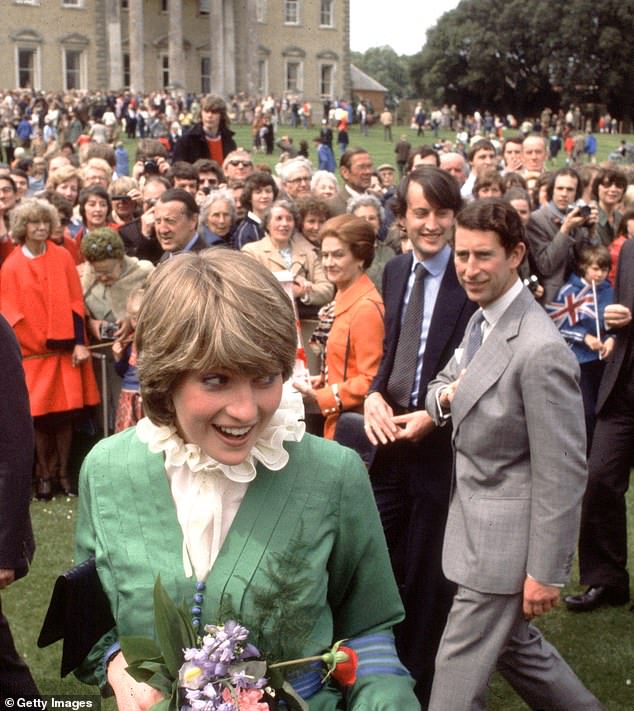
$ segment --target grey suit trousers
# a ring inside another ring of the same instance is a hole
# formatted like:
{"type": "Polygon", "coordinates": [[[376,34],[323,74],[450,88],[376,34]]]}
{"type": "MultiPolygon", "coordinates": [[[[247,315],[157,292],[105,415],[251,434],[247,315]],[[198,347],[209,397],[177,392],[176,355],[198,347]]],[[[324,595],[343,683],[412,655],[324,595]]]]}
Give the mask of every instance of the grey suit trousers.
{"type": "Polygon", "coordinates": [[[522,594],[510,595],[483,594],[460,585],[455,597],[437,655],[434,679],[428,711],[485,711],[489,678],[496,668],[531,708],[552,711],[600,711],[605,707],[588,691],[554,647],[543,638],[540,631],[525,620],[522,611],[522,594]]]}

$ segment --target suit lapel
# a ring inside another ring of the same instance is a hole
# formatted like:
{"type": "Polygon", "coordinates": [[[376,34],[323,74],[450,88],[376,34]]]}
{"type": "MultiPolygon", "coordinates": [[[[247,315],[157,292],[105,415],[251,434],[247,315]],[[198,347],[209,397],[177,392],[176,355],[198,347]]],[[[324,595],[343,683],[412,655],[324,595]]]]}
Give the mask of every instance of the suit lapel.
{"type": "Polygon", "coordinates": [[[498,381],[506,369],[513,356],[513,350],[509,343],[518,333],[522,319],[533,298],[527,290],[523,290],[507,309],[480,348],[469,365],[458,388],[456,395],[452,404],[452,418],[454,435],[462,421],[485,393],[498,381]]]}
{"type": "Polygon", "coordinates": [[[386,371],[389,377],[392,368],[400,331],[404,296],[411,271],[413,257],[410,255],[396,258],[399,264],[395,263],[394,278],[386,284],[386,289],[384,294],[386,325],[386,343],[387,349],[386,358],[388,367],[386,371]]]}

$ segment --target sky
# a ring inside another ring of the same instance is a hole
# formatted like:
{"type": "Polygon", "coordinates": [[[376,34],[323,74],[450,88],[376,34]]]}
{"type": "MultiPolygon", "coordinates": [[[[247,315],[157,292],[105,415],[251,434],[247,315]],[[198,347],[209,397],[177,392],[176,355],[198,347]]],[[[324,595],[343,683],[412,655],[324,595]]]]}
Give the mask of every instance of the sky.
{"type": "Polygon", "coordinates": [[[433,26],[442,14],[454,8],[459,4],[459,0],[437,0],[432,3],[425,0],[350,0],[351,8],[350,30],[352,51],[363,52],[371,47],[389,45],[399,54],[411,55],[420,51],[425,41],[427,29],[433,26]]]}

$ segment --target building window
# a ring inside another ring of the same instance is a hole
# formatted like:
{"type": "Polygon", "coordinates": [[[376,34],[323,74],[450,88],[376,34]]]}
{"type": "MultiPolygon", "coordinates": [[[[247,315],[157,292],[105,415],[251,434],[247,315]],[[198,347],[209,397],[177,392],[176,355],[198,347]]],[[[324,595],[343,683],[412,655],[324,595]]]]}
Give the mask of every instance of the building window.
{"type": "Polygon", "coordinates": [[[256,0],[256,21],[260,23],[266,23],[267,5],[267,0],[256,0]]]}
{"type": "Polygon", "coordinates": [[[285,0],[284,5],[284,20],[285,24],[299,24],[300,19],[299,16],[299,0],[285,0]]]}
{"type": "Polygon", "coordinates": [[[293,93],[301,92],[303,87],[303,67],[301,61],[293,60],[287,60],[285,64],[285,91],[293,93]]]}
{"type": "Polygon", "coordinates": [[[129,87],[131,82],[130,57],[130,53],[123,53],[123,82],[125,87],[129,87]]]}
{"type": "Polygon", "coordinates": [[[334,0],[321,0],[320,5],[320,27],[334,27],[334,0]]]}
{"type": "Polygon", "coordinates": [[[209,15],[210,9],[209,10],[210,0],[199,0],[199,7],[198,11],[200,15],[209,15]]]}
{"type": "Polygon", "coordinates": [[[160,69],[161,73],[160,82],[161,87],[165,89],[169,87],[170,80],[169,75],[169,59],[168,55],[164,54],[160,58],[160,69]]]}
{"type": "Polygon", "coordinates": [[[39,50],[30,48],[17,48],[17,82],[18,88],[33,89],[39,89],[39,50]]]}
{"type": "Polygon", "coordinates": [[[331,64],[322,64],[320,67],[320,92],[321,98],[329,98],[330,99],[334,98],[335,72],[335,65],[331,64]]]}
{"type": "Polygon", "coordinates": [[[258,93],[264,95],[268,95],[268,59],[264,58],[258,59],[258,93]]]}
{"type": "Polygon", "coordinates": [[[163,13],[167,13],[169,9],[168,4],[169,4],[169,0],[161,0],[160,6],[161,8],[161,12],[163,13]]]}
{"type": "Polygon", "coordinates": [[[61,3],[62,7],[71,8],[82,8],[84,4],[84,0],[61,0],[61,3]]]}
{"type": "Polygon", "coordinates": [[[30,5],[39,6],[40,4],[40,0],[13,0],[14,4],[30,5]]]}
{"type": "Polygon", "coordinates": [[[201,93],[206,94],[211,93],[211,61],[210,57],[201,57],[201,93]]]}
{"type": "Polygon", "coordinates": [[[129,0],[120,0],[121,4],[120,3],[120,8],[123,10],[128,10],[129,8],[129,0]]]}
{"type": "Polygon", "coordinates": [[[82,77],[83,52],[79,50],[64,49],[64,80],[65,84],[64,89],[69,90],[84,89],[82,77]]]}

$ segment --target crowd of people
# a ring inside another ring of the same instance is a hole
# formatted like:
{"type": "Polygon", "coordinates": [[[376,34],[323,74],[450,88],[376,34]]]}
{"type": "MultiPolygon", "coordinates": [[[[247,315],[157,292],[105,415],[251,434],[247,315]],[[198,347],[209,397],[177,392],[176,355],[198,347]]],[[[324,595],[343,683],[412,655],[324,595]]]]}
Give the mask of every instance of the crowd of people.
{"type": "MultiPolygon", "coordinates": [[[[258,161],[259,139],[270,146],[259,125],[251,147],[235,144],[231,116],[312,124],[307,107],[226,102],[214,95],[180,101],[158,93],[143,102],[97,95],[30,102],[30,126],[49,127],[48,135],[17,130],[0,173],[0,312],[13,332],[3,330],[3,352],[20,346],[34,434],[33,457],[21,465],[37,499],[77,494],[78,481],[68,462],[74,429],[85,426],[107,436],[86,459],[79,484],[78,561],[95,556],[101,581],[116,614],[117,627],[100,639],[77,674],[145,710],[156,695],[127,674],[117,635],[152,634],[151,590],[158,573],[175,599],[200,594],[204,617],[214,621],[229,601],[246,618],[256,619],[258,589],[267,585],[268,563],[291,544],[302,547],[302,569],[288,572],[303,588],[295,605],[300,631],[293,655],[314,654],[345,636],[360,648],[360,676],[346,708],[451,710],[485,708],[488,677],[497,667],[532,708],[603,709],[530,621],[554,606],[569,575],[580,521],[579,571],[587,589],[564,600],[573,612],[629,601],[625,507],[633,435],[634,175],[614,163],[578,162],[550,171],[553,143],[532,125],[500,134],[486,114],[455,141],[413,147],[406,133],[394,145],[395,164],[376,165],[367,148],[348,146],[347,116],[324,106],[315,165],[284,136],[275,170],[258,161]],[[149,508],[126,509],[143,487],[159,492],[149,508]],[[382,665],[363,657],[364,645],[377,636],[382,665]],[[118,138],[122,130],[138,144],[132,160],[118,138]],[[353,455],[323,440],[335,440],[357,451],[365,467],[353,455]],[[90,361],[95,352],[104,360],[99,379],[90,361]],[[253,531],[267,527],[266,542],[253,531]]],[[[26,112],[19,95],[3,95],[4,126],[26,112]]],[[[311,708],[334,709],[342,696],[311,691],[311,708]]],[[[380,117],[386,140],[392,139],[387,108],[380,117]]],[[[26,669],[12,649],[15,678],[26,669]]],[[[449,110],[433,120],[457,121],[449,110]]]]}

